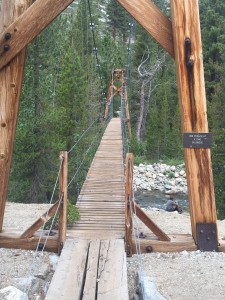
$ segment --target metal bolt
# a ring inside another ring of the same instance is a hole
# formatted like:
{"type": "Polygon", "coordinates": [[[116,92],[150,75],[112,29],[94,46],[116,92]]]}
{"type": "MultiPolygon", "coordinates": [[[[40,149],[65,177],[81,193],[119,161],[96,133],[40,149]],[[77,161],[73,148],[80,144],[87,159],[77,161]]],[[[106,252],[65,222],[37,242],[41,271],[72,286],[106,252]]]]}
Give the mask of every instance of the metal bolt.
{"type": "Polygon", "coordinates": [[[207,237],[208,242],[210,239],[210,237],[207,237]]]}
{"type": "Polygon", "coordinates": [[[6,44],[4,46],[4,51],[8,51],[10,49],[10,45],[6,44]]]}
{"type": "Polygon", "coordinates": [[[146,252],[149,253],[151,253],[153,250],[152,246],[147,246],[146,248],[146,252]]]}
{"type": "Polygon", "coordinates": [[[10,33],[6,33],[5,36],[5,40],[9,40],[11,38],[11,34],[10,33]]]}
{"type": "Polygon", "coordinates": [[[203,229],[201,229],[200,232],[202,235],[204,233],[203,229]]]}
{"type": "Polygon", "coordinates": [[[212,233],[214,236],[216,232],[214,231],[212,231],[212,233]]]}

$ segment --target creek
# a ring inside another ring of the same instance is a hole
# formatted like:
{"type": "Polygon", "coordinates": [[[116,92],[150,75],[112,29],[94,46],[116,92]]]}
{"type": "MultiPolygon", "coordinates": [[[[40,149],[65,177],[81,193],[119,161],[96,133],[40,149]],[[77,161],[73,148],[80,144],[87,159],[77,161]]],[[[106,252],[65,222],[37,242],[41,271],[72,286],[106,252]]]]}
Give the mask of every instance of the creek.
{"type": "MultiPolygon", "coordinates": [[[[135,198],[138,204],[143,208],[150,209],[154,208],[159,209],[164,209],[164,206],[169,199],[169,196],[162,192],[157,190],[151,191],[141,190],[139,190],[135,192],[135,198]]],[[[182,208],[183,212],[189,212],[189,203],[187,194],[179,193],[175,195],[174,196],[174,200],[178,201],[178,205],[182,208]]]]}

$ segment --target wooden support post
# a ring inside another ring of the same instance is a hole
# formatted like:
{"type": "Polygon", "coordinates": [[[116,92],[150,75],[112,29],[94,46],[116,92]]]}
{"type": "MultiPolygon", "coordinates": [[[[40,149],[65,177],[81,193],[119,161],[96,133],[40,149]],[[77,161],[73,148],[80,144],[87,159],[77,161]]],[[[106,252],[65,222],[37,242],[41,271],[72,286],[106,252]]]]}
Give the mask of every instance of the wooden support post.
{"type": "Polygon", "coordinates": [[[126,181],[125,200],[125,247],[127,255],[128,256],[132,256],[132,217],[131,212],[132,214],[131,208],[131,204],[133,200],[133,165],[134,161],[133,154],[131,153],[127,153],[126,158],[126,181]]]}
{"type": "Polygon", "coordinates": [[[59,180],[59,198],[60,200],[62,196],[63,198],[62,203],[59,210],[59,246],[58,248],[60,253],[66,239],[67,223],[67,204],[68,198],[67,200],[68,180],[68,152],[64,151],[63,150],[60,154],[60,161],[61,159],[63,160],[59,180]]]}
{"type": "MultiPolygon", "coordinates": [[[[176,70],[179,93],[181,117],[182,119],[182,129],[184,133],[192,132],[199,133],[208,133],[208,127],[206,105],[205,85],[204,81],[203,60],[201,39],[198,0],[170,0],[171,7],[174,47],[176,64],[176,70]]],[[[184,151],[188,186],[189,194],[190,210],[193,236],[196,242],[196,223],[216,223],[216,212],[214,190],[210,151],[210,149],[194,149],[186,148],[184,151]]]]}
{"type": "MultiPolygon", "coordinates": [[[[26,51],[24,48],[10,63],[0,71],[0,233],[2,230],[7,193],[8,184],[13,148],[13,143],[15,135],[18,114],[21,90],[25,58],[26,51]]],[[[3,0],[1,8],[0,21],[0,34],[30,5],[31,0],[23,0],[11,1],[3,0]]],[[[5,40],[8,38],[6,35],[5,40]]]]}

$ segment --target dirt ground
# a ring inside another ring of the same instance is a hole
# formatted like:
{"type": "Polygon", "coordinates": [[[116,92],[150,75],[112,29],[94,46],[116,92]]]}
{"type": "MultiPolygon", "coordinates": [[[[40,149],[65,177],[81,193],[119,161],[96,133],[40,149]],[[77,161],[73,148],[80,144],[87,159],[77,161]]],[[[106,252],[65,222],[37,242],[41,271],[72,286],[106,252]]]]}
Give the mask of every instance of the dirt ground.
{"type": "MultiPolygon", "coordinates": [[[[139,260],[139,266],[141,261],[143,275],[147,277],[152,282],[154,282],[159,292],[165,299],[178,300],[225,300],[225,253],[207,252],[203,253],[199,251],[190,252],[184,251],[179,253],[160,253],[142,254],[139,260]]],[[[12,283],[14,278],[23,277],[29,272],[31,260],[33,255],[32,251],[28,251],[5,249],[0,249],[0,289],[12,283]]],[[[4,228],[16,229],[23,230],[33,223],[35,219],[47,210],[48,205],[26,204],[7,203],[4,224],[4,228]]],[[[151,217],[167,234],[186,233],[191,233],[190,219],[188,214],[169,213],[164,211],[147,211],[151,217]]],[[[127,260],[128,272],[128,278],[130,293],[130,299],[132,299],[135,289],[135,279],[138,268],[138,260],[136,254],[127,260]]],[[[220,238],[225,237],[225,220],[218,222],[218,230],[220,238]]],[[[139,224],[140,229],[143,233],[147,232],[146,227],[139,224]]],[[[43,259],[46,264],[51,254],[46,254],[43,259]]],[[[155,298],[147,298],[149,299],[156,300],[155,298]]]]}

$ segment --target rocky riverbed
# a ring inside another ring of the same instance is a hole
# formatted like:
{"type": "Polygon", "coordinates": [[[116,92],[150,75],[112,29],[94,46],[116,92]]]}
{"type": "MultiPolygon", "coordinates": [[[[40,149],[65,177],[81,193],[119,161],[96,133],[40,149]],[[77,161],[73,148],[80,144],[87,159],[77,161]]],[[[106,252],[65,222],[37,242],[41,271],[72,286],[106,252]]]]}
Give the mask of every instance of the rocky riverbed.
{"type": "Polygon", "coordinates": [[[158,190],[163,192],[167,194],[173,194],[182,193],[187,194],[187,183],[186,178],[185,165],[181,164],[176,166],[171,166],[161,163],[156,163],[152,164],[145,165],[140,163],[139,166],[134,166],[134,189],[137,190],[148,190],[146,191],[158,190]]]}

